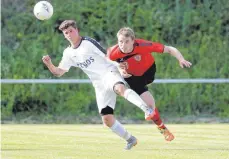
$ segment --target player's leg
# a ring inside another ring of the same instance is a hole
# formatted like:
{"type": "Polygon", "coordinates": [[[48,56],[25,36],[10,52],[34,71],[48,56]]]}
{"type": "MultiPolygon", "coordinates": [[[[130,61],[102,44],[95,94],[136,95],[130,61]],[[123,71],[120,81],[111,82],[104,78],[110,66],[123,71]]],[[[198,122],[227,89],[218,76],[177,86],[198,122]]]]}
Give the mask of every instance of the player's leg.
{"type": "MultiPolygon", "coordinates": [[[[153,113],[150,118],[150,120],[153,120],[155,124],[161,128],[165,127],[164,126],[164,125],[160,117],[160,115],[158,111],[158,110],[155,105],[155,101],[153,97],[149,91],[148,90],[147,86],[145,85],[144,84],[144,77],[136,77],[138,78],[133,78],[133,80],[128,80],[128,83],[133,90],[137,92],[137,94],[139,94],[142,99],[149,107],[153,109],[153,113]],[[138,83],[140,84],[137,84],[138,83]]],[[[144,115],[147,116],[147,115],[148,114],[144,115]]]]}
{"type": "Polygon", "coordinates": [[[114,85],[114,92],[128,100],[130,102],[137,106],[141,109],[143,110],[143,111],[146,115],[146,120],[150,120],[151,117],[153,113],[153,109],[152,109],[149,107],[147,105],[136,92],[129,88],[127,88],[125,84],[121,82],[119,82],[114,85]]]}
{"type": "Polygon", "coordinates": [[[95,89],[96,95],[96,99],[100,114],[101,114],[102,120],[104,124],[105,125],[113,131],[114,133],[122,138],[127,141],[127,145],[125,149],[129,150],[130,149],[137,144],[137,139],[128,132],[119,121],[116,120],[113,114],[114,114],[114,110],[116,101],[116,95],[113,91],[109,90],[108,90],[102,86],[100,87],[96,87],[95,89]]]}
{"type": "MultiPolygon", "coordinates": [[[[152,121],[156,124],[158,129],[159,129],[160,133],[164,135],[165,139],[165,140],[170,141],[172,141],[174,139],[174,135],[170,132],[164,124],[160,116],[160,114],[156,106],[155,105],[155,101],[153,97],[149,91],[148,91],[147,87],[148,86],[144,86],[145,90],[147,90],[147,91],[143,92],[140,96],[146,103],[147,105],[153,109],[153,113],[151,117],[150,115],[152,121]]],[[[142,91],[137,91],[140,92],[142,91]]]]}
{"type": "Polygon", "coordinates": [[[102,120],[105,126],[109,127],[113,132],[125,140],[128,140],[131,136],[131,135],[123,126],[120,122],[116,120],[113,114],[113,108],[112,108],[108,106],[104,108],[103,108],[100,113],[102,117],[102,120]]]}
{"type": "Polygon", "coordinates": [[[147,105],[153,109],[154,109],[154,110],[153,114],[152,119],[157,126],[161,128],[164,128],[165,127],[160,117],[160,114],[158,110],[155,105],[155,101],[153,97],[149,91],[146,91],[139,96],[145,101],[147,105]]]}
{"type": "MultiPolygon", "coordinates": [[[[141,95],[145,93],[143,92],[148,92],[148,89],[145,83],[145,81],[144,77],[134,76],[129,77],[131,78],[125,78],[125,80],[128,84],[132,90],[136,92],[146,104],[149,107],[154,111],[154,109],[153,109],[155,104],[154,103],[154,99],[152,98],[142,98],[141,95]]],[[[152,120],[150,115],[145,114],[145,118],[149,120],[152,120]]]]}
{"type": "MultiPolygon", "coordinates": [[[[156,70],[156,66],[155,64],[151,66],[151,68],[144,73],[143,76],[139,77],[135,76],[131,76],[130,78],[125,79],[129,85],[135,92],[139,94],[142,99],[147,105],[153,109],[153,113],[151,117],[151,119],[157,126],[159,130],[164,136],[167,141],[170,141],[174,139],[174,137],[172,133],[168,130],[162,121],[160,117],[160,114],[156,106],[155,107],[155,102],[154,98],[148,90],[148,89],[147,85],[153,82],[156,70]]],[[[147,114],[146,115],[147,117],[147,114]]]]}
{"type": "Polygon", "coordinates": [[[170,141],[172,141],[174,139],[174,135],[169,131],[162,121],[160,117],[160,114],[156,106],[155,105],[155,101],[153,97],[149,91],[147,91],[145,92],[140,95],[141,97],[147,104],[148,105],[154,109],[153,114],[152,121],[153,119],[153,121],[157,126],[161,134],[163,134],[165,138],[165,140],[170,141]]]}
{"type": "Polygon", "coordinates": [[[147,105],[153,109],[155,108],[155,100],[151,93],[147,90],[147,91],[144,92],[140,94],[140,97],[145,101],[147,105]]]}
{"type": "Polygon", "coordinates": [[[136,87],[137,91],[140,95],[141,97],[146,103],[149,106],[154,110],[153,113],[152,119],[153,121],[157,126],[160,132],[161,133],[162,133],[167,141],[172,141],[174,138],[173,134],[168,130],[164,124],[161,119],[160,114],[156,106],[155,107],[155,102],[154,98],[148,90],[148,89],[147,85],[153,82],[156,70],[156,66],[154,63],[151,68],[145,72],[143,76],[139,78],[139,83],[143,83],[144,87],[142,87],[143,89],[136,87]],[[145,89],[145,91],[143,90],[145,89]]]}
{"type": "MultiPolygon", "coordinates": [[[[160,132],[161,133],[162,133],[167,141],[172,141],[174,138],[173,134],[166,128],[160,117],[160,114],[158,110],[155,106],[154,99],[152,95],[151,95],[149,91],[145,91],[141,96],[143,102],[144,101],[147,105],[155,109],[153,109],[152,113],[148,113],[150,112],[146,110],[145,117],[148,120],[153,120],[153,122],[157,125],[160,132]],[[142,98],[143,95],[144,98],[142,98]]],[[[131,102],[136,100],[137,98],[139,103],[140,99],[139,101],[138,96],[133,90],[129,89],[130,90],[131,90],[130,94],[125,95],[125,91],[128,90],[124,85],[120,85],[122,86],[118,86],[115,91],[118,95],[120,92],[120,95],[125,97],[125,98],[131,102]],[[129,95],[133,96],[130,98],[128,98],[129,95]],[[137,96],[134,96],[135,95],[137,96]]],[[[145,106],[144,108],[140,107],[141,105],[139,107],[144,111],[145,106]]],[[[137,104],[138,103],[132,103],[135,104],[138,106],[137,104]]]]}
{"type": "Polygon", "coordinates": [[[105,77],[106,83],[108,83],[110,90],[114,91],[117,94],[123,97],[129,101],[130,102],[137,106],[145,112],[145,114],[149,114],[148,115],[146,119],[146,120],[150,120],[149,116],[153,113],[153,110],[146,105],[146,104],[136,92],[131,89],[127,88],[125,80],[124,80],[121,75],[118,71],[116,72],[111,72],[105,77]]]}
{"type": "Polygon", "coordinates": [[[115,119],[114,115],[112,114],[111,113],[113,113],[113,109],[110,107],[105,107],[107,108],[103,108],[101,112],[102,118],[104,125],[105,125],[111,129],[112,131],[113,132],[122,138],[127,141],[127,144],[125,148],[126,150],[130,150],[131,148],[137,144],[137,139],[128,132],[119,121],[115,119]],[[106,114],[108,113],[111,112],[109,113],[111,114],[106,114]]]}

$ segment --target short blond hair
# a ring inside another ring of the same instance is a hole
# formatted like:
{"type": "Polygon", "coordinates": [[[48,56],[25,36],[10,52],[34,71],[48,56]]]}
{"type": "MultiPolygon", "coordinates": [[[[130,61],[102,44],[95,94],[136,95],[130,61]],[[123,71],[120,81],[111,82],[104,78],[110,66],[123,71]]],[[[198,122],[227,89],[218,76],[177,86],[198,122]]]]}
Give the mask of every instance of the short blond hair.
{"type": "Polygon", "coordinates": [[[130,38],[135,39],[135,34],[133,30],[131,28],[127,27],[124,27],[120,29],[117,33],[117,37],[120,35],[122,35],[126,37],[132,37],[130,38]]]}

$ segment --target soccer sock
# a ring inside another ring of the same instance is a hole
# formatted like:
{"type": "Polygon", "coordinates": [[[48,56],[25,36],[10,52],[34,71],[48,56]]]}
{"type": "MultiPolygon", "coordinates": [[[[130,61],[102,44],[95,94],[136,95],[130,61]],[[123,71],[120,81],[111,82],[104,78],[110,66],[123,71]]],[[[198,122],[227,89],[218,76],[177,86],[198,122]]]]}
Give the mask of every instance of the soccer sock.
{"type": "Polygon", "coordinates": [[[125,90],[124,94],[124,98],[128,100],[130,102],[137,106],[141,109],[146,113],[149,111],[149,107],[147,105],[141,98],[138,94],[131,89],[126,89],[128,90],[125,90]]]}
{"type": "Polygon", "coordinates": [[[160,114],[157,108],[155,107],[154,111],[153,112],[153,118],[152,119],[155,124],[160,128],[165,128],[165,126],[160,117],[160,114]]]}
{"type": "Polygon", "coordinates": [[[112,126],[110,128],[112,131],[124,139],[127,140],[131,137],[131,134],[128,132],[127,131],[122,125],[121,123],[116,120],[112,126]]]}

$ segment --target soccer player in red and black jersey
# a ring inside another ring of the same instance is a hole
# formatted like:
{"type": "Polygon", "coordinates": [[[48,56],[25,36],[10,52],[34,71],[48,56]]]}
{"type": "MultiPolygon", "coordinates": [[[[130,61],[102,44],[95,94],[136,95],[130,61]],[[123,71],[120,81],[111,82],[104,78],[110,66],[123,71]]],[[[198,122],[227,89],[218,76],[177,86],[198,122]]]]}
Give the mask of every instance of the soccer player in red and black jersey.
{"type": "Polygon", "coordinates": [[[115,45],[107,50],[107,56],[110,60],[118,62],[119,64],[118,66],[121,73],[130,87],[132,89],[139,94],[144,101],[154,110],[154,114],[151,118],[157,126],[160,131],[164,136],[167,141],[172,141],[174,138],[173,134],[168,130],[162,121],[158,110],[155,105],[155,101],[152,95],[148,90],[147,85],[153,82],[155,75],[156,71],[156,67],[155,60],[151,53],[153,52],[160,53],[168,53],[177,58],[181,67],[189,67],[192,65],[189,61],[185,60],[181,53],[175,48],[171,46],[167,46],[160,43],[153,42],[141,39],[136,39],[134,33],[132,29],[128,27],[124,27],[119,30],[117,34],[118,44],[115,45]]]}

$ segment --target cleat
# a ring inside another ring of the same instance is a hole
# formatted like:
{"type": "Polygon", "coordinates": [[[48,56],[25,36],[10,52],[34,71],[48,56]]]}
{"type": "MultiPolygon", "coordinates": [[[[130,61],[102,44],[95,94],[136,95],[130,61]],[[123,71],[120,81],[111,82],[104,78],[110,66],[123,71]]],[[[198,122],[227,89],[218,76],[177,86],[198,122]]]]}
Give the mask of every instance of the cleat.
{"type": "Polygon", "coordinates": [[[127,146],[126,144],[125,150],[129,150],[134,146],[137,144],[137,139],[133,136],[131,136],[127,141],[127,146]]]}
{"type": "Polygon", "coordinates": [[[145,120],[152,120],[154,113],[153,115],[153,110],[151,108],[147,110],[149,111],[146,113],[145,114],[145,120]]]}
{"type": "Polygon", "coordinates": [[[159,128],[158,126],[158,131],[159,129],[160,133],[164,135],[166,141],[172,141],[174,139],[174,135],[165,127],[166,128],[159,128]]]}

